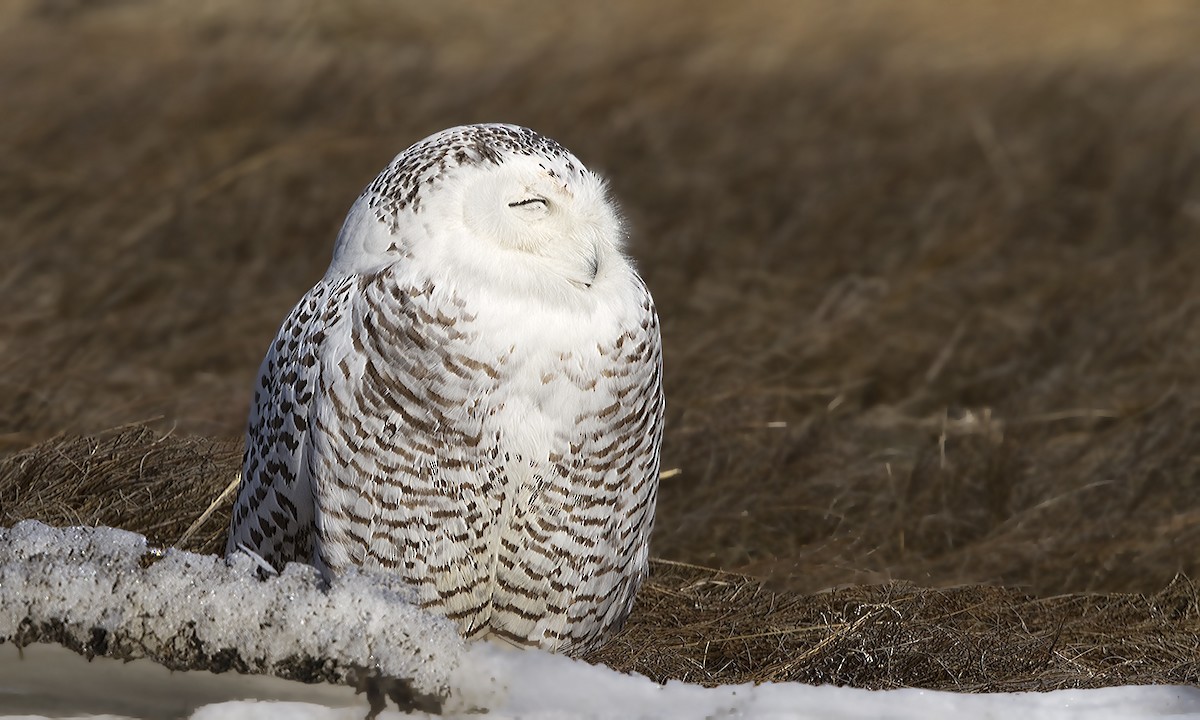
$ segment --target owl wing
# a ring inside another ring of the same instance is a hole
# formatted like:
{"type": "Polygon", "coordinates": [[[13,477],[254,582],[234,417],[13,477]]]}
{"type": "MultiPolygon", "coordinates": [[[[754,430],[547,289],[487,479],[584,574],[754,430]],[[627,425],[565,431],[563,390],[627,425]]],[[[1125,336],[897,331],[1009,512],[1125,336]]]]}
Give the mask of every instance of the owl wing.
{"type": "Polygon", "coordinates": [[[319,359],[330,341],[341,329],[350,286],[348,282],[332,283],[322,281],[306,294],[285,319],[262,362],[254,392],[247,429],[241,484],[232,514],[226,555],[247,549],[279,570],[289,561],[314,562],[314,501],[312,463],[311,421],[318,402],[321,369],[319,359]]]}
{"type": "Polygon", "coordinates": [[[641,292],[639,311],[624,331],[606,350],[612,364],[600,374],[599,386],[611,402],[591,415],[578,415],[583,457],[576,462],[576,470],[589,487],[595,488],[611,510],[604,527],[608,551],[596,556],[596,568],[584,590],[597,594],[604,588],[604,594],[589,618],[573,618],[581,627],[571,632],[572,651],[581,652],[622,627],[632,608],[635,595],[648,574],[649,543],[654,523],[665,416],[662,344],[658,317],[649,291],[640,278],[636,279],[641,292]]]}
{"type": "Polygon", "coordinates": [[[500,500],[490,486],[497,472],[481,465],[481,448],[493,445],[496,439],[484,436],[480,399],[492,394],[498,379],[487,363],[454,351],[471,343],[470,318],[455,298],[441,293],[429,283],[413,287],[389,271],[357,277],[343,330],[321,356],[320,383],[309,425],[314,486],[317,562],[334,574],[353,566],[394,572],[417,590],[420,601],[461,623],[469,635],[489,601],[489,589],[481,579],[487,572],[486,531],[496,516],[500,500]]]}

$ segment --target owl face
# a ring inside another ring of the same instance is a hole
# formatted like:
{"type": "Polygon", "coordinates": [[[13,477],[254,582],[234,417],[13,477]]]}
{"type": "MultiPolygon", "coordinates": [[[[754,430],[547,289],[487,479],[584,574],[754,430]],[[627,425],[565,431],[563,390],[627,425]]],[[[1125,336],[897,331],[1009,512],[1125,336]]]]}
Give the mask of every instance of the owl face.
{"type": "Polygon", "coordinates": [[[447,208],[448,213],[460,212],[464,229],[480,254],[505,263],[526,263],[583,288],[592,285],[601,256],[615,250],[620,238],[620,228],[614,206],[607,196],[603,181],[572,158],[507,153],[497,164],[481,164],[461,169],[461,195],[445,199],[460,206],[447,208]]]}
{"type": "Polygon", "coordinates": [[[481,286],[557,296],[590,290],[608,267],[620,264],[622,230],[616,207],[609,198],[603,180],[557,143],[526,128],[508,125],[475,125],[451,128],[424,139],[400,154],[362,194],[344,225],[329,273],[362,272],[403,261],[422,264],[435,273],[442,269],[458,283],[475,280],[481,286]]]}

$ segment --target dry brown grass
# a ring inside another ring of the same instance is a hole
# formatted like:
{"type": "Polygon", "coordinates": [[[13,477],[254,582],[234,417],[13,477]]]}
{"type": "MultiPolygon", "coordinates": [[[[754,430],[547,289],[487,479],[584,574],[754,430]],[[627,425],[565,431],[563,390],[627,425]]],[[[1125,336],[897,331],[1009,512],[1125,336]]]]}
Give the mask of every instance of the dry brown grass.
{"type": "MultiPolygon", "coordinates": [[[[0,523],[31,515],[61,523],[108,522],[173,543],[234,472],[251,376],[284,312],[323,271],[336,230],[355,195],[392,154],[431,131],[462,122],[504,119],[551,134],[609,177],[632,226],[631,249],[660,306],[666,347],[669,418],[664,464],[683,472],[663,482],[653,552],[661,557],[754,574],[762,581],[660,564],[623,641],[604,658],[657,676],[716,681],[775,678],[974,689],[1196,680],[1196,592],[1177,573],[1200,577],[1200,292],[1200,70],[1193,51],[1200,13],[1189,1],[1063,3],[685,3],[597,6],[275,2],[252,9],[224,0],[201,4],[27,0],[0,10],[0,242],[9,261],[0,271],[0,454],[0,523]],[[145,420],[155,431],[96,432],[145,420]],[[886,582],[815,594],[831,586],[886,582]]],[[[191,546],[216,550],[225,516],[218,512],[191,546]]]]}

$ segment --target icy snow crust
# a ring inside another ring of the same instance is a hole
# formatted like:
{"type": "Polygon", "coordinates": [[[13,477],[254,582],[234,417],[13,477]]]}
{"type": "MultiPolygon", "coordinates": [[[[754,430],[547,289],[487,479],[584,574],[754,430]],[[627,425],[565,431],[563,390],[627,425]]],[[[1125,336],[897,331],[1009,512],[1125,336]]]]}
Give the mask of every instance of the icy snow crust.
{"type": "Polygon", "coordinates": [[[263,673],[304,681],[350,682],[360,669],[407,680],[418,692],[445,697],[451,672],[463,655],[464,643],[451,624],[414,607],[409,589],[384,577],[352,574],[339,579],[326,591],[313,568],[291,563],[280,576],[260,581],[254,560],[247,556],[225,559],[175,550],[153,550],[141,535],[112,528],[52,528],[33,520],[0,531],[0,642],[55,641],[85,654],[131,659],[146,657],[175,670],[198,669],[263,673]]]}
{"type": "MultiPolygon", "coordinates": [[[[494,697],[485,715],[450,710],[448,715],[469,720],[611,719],[792,718],[807,720],[954,720],[981,718],[996,720],[1036,720],[1200,717],[1200,692],[1190,687],[1133,687],[1008,694],[962,694],[916,690],[871,691],[829,686],[816,687],[790,683],[705,688],[673,682],[661,687],[642,677],[622,675],[609,669],[535,651],[492,656],[493,667],[503,667],[513,693],[494,697]]],[[[191,718],[195,720],[228,720],[235,718],[338,720],[364,720],[366,702],[349,688],[327,685],[308,685],[266,677],[196,672],[169,674],[146,660],[127,664],[100,659],[90,663],[71,652],[50,646],[27,648],[25,661],[16,661],[13,648],[0,647],[0,717],[6,710],[55,717],[105,713],[142,718],[191,718]],[[5,684],[13,675],[33,679],[32,689],[42,702],[27,702],[5,695],[5,684]],[[79,690],[99,675],[101,682],[91,684],[105,695],[80,699],[79,690]],[[70,696],[58,702],[45,702],[56,694],[70,696]],[[170,702],[186,696],[187,703],[170,702]]],[[[380,715],[380,720],[399,720],[408,716],[391,710],[380,715]]],[[[500,652],[485,645],[469,649],[467,655],[500,652]]]]}
{"type": "MultiPolygon", "coordinates": [[[[1163,717],[1200,719],[1200,689],[1189,687],[1136,687],[1030,693],[976,695],[916,690],[875,691],[784,683],[706,688],[673,681],[661,686],[645,678],[539,651],[504,649],[486,644],[464,645],[449,622],[415,609],[408,591],[382,577],[350,575],[324,590],[312,569],[293,564],[280,577],[259,581],[250,558],[225,560],[173,550],[153,551],[142,536],[116,529],[51,528],[33,521],[0,532],[0,643],[55,642],[83,653],[126,659],[145,657],[173,669],[237,670],[305,681],[351,682],[360,670],[408,681],[413,690],[435,696],[444,714],[475,718],[483,710],[492,718],[760,717],[842,719],[879,718],[937,720],[966,717],[1077,718],[1101,719],[1163,717]]],[[[188,673],[172,676],[172,682],[206,684],[211,699],[213,678],[226,678],[227,700],[189,705],[193,718],[361,718],[367,709],[364,698],[355,709],[316,702],[244,701],[246,697],[286,699],[301,696],[295,684],[277,680],[272,693],[247,695],[232,682],[237,676],[188,673]]],[[[4,670],[15,677],[14,663],[44,663],[21,671],[47,683],[71,683],[88,674],[113,671],[115,663],[69,663],[51,653],[31,652],[24,662],[0,651],[0,714],[4,698],[31,697],[20,686],[6,687],[4,670]]],[[[148,669],[130,664],[124,681],[108,680],[112,693],[136,701],[146,685],[165,682],[148,669]]]]}

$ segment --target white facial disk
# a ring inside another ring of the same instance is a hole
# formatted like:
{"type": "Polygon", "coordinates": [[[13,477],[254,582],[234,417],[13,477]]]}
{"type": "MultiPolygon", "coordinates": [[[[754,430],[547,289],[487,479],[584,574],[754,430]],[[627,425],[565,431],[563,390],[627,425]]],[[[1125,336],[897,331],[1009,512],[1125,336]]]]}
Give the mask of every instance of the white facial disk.
{"type": "Polygon", "coordinates": [[[399,155],[362,194],[343,229],[329,273],[360,272],[396,263],[403,256],[432,268],[453,268],[458,281],[470,276],[482,284],[523,292],[560,295],[570,288],[585,292],[609,271],[628,265],[621,255],[622,228],[614,204],[609,200],[603,180],[557,143],[524,128],[506,125],[478,125],[453,128],[419,142],[399,155]]]}
{"type": "Polygon", "coordinates": [[[589,287],[599,269],[600,261],[619,249],[620,226],[601,179],[577,165],[568,170],[565,162],[551,164],[544,158],[510,155],[498,165],[465,169],[462,197],[462,217],[468,231],[477,239],[493,243],[499,249],[528,255],[530,260],[580,286],[589,287]]]}

